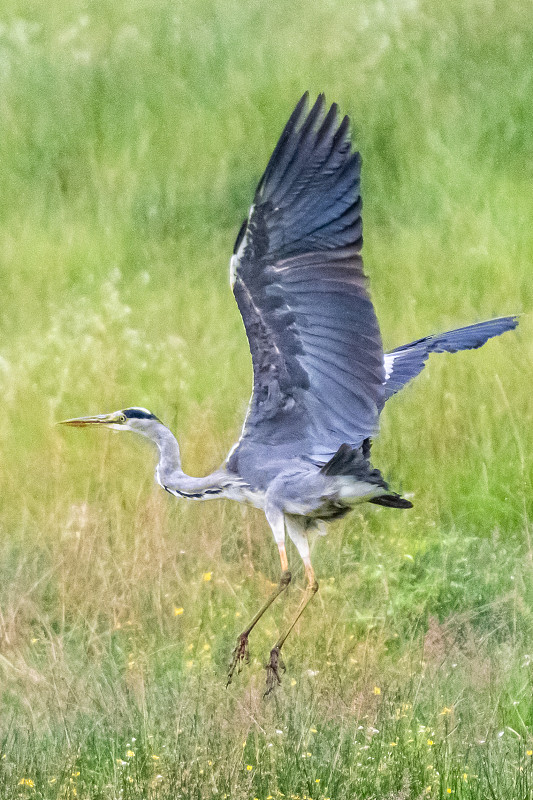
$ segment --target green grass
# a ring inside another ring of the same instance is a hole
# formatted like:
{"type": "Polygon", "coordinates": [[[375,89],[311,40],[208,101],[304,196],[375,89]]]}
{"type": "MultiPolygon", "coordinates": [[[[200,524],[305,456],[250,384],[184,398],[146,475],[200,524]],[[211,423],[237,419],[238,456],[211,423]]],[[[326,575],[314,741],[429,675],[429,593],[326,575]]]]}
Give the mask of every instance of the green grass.
{"type": "Polygon", "coordinates": [[[263,800],[280,797],[319,800],[454,798],[465,800],[533,798],[533,617],[531,335],[533,219],[533,22],[525,3],[418,0],[241,3],[231,0],[51,3],[4,0],[0,14],[0,687],[0,797],[5,798],[127,798],[263,800]],[[315,543],[313,557],[321,589],[285,647],[286,676],[274,699],[262,700],[265,657],[301,595],[302,573],[296,553],[289,553],[297,581],[265,617],[251,641],[252,662],[226,691],[226,667],[237,631],[267,595],[278,574],[277,552],[262,514],[226,503],[186,505],[153,485],[153,453],[135,438],[54,428],[57,419],[133,405],[148,406],[179,433],[185,467],[195,475],[220,463],[239,432],[249,395],[251,368],[244,331],[228,286],[227,265],[239,224],[285,119],[304,90],[323,91],[353,119],[354,141],[363,154],[366,264],[386,346],[493,315],[524,312],[519,329],[473,353],[433,358],[414,386],[387,405],[372,456],[394,487],[414,494],[412,512],[364,507],[315,543]]]}

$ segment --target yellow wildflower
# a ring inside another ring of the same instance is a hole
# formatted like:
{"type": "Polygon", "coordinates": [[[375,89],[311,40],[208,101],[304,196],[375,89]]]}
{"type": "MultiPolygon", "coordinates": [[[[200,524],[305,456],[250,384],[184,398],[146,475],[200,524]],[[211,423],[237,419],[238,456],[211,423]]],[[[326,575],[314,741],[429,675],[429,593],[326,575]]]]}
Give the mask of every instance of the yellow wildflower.
{"type": "Polygon", "coordinates": [[[202,577],[204,582],[207,582],[211,581],[212,577],[212,572],[205,572],[202,577]]]}
{"type": "Polygon", "coordinates": [[[373,691],[374,695],[380,695],[381,693],[381,688],[375,685],[373,691]]]}
{"type": "Polygon", "coordinates": [[[252,771],[253,767],[252,765],[247,765],[246,768],[247,771],[252,771]]]}
{"type": "Polygon", "coordinates": [[[178,616],[183,614],[184,612],[184,608],[182,607],[174,607],[173,614],[174,612],[174,616],[178,616]]]}
{"type": "Polygon", "coordinates": [[[34,788],[35,785],[33,779],[21,778],[18,783],[19,786],[26,786],[30,788],[34,788]]]}
{"type": "Polygon", "coordinates": [[[135,752],[130,749],[128,751],[127,749],[126,756],[129,758],[131,758],[135,756],[135,752]]]}
{"type": "Polygon", "coordinates": [[[152,756],[153,761],[154,760],[158,760],[161,758],[158,755],[154,754],[152,756]]]}
{"type": "Polygon", "coordinates": [[[533,755],[533,749],[532,751],[531,749],[526,751],[526,755],[529,756],[533,755]]]}
{"type": "Polygon", "coordinates": [[[429,739],[427,741],[427,745],[430,746],[432,746],[434,744],[433,740],[429,739]]]}

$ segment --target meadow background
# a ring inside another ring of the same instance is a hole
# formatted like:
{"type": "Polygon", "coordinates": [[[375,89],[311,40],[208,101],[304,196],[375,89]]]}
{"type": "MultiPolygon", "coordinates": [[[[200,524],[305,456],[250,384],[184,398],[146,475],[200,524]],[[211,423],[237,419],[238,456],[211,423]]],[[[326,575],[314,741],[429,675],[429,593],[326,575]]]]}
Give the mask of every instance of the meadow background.
{"type": "Polygon", "coordinates": [[[295,799],[533,798],[533,619],[531,335],[533,236],[533,15],[524,0],[368,0],[364,1],[120,0],[3,0],[0,23],[0,794],[1,798],[295,799]],[[524,312],[519,329],[473,353],[434,357],[416,383],[387,405],[372,458],[397,489],[413,494],[412,512],[366,507],[336,525],[313,548],[320,591],[285,647],[286,674],[277,695],[264,702],[264,661],[301,595],[302,571],[294,550],[290,555],[296,579],[287,596],[272,607],[251,640],[252,662],[226,691],[226,668],[236,635],[278,578],[278,554],[262,514],[227,503],[186,504],[153,485],[154,453],[134,436],[56,428],[60,418],[145,405],[179,433],[185,469],[197,475],[220,464],[239,432],[251,385],[250,359],[241,320],[228,286],[228,259],[266,161],[292,108],[305,89],[336,101],[353,120],[353,139],[363,156],[365,260],[386,346],[490,316],[524,312]]]}

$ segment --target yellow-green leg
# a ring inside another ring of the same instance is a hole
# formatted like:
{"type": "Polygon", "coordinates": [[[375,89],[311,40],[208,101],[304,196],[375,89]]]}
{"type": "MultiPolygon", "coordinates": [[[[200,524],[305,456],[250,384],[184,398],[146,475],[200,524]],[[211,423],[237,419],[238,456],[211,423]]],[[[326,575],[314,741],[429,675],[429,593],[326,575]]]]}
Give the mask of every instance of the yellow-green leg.
{"type": "Polygon", "coordinates": [[[278,585],[271,594],[266,601],[253,618],[249,624],[238,637],[237,643],[233,651],[231,661],[229,667],[226,687],[230,685],[235,670],[239,673],[242,667],[242,662],[249,663],[248,638],[250,633],[266,611],[275,600],[288,586],[291,580],[291,574],[288,568],[288,561],[284,543],[278,543],[282,572],[280,580],[278,585]]]}
{"type": "Polygon", "coordinates": [[[307,557],[305,560],[305,569],[307,584],[302,600],[291,623],[275,644],[270,653],[270,659],[266,666],[267,673],[265,697],[269,695],[281,681],[279,670],[285,671],[285,667],[280,655],[281,649],[291,631],[307,606],[318,590],[318,584],[310,561],[307,557]]]}

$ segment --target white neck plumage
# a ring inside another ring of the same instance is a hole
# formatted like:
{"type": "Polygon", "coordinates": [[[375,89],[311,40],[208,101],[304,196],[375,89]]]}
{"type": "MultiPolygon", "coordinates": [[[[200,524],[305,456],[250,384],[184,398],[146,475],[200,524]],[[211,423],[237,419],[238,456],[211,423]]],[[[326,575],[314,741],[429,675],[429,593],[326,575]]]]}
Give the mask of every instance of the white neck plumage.
{"type": "Polygon", "coordinates": [[[204,499],[215,498],[223,494],[225,488],[224,473],[218,471],[204,477],[195,477],[188,475],[182,470],[179,446],[176,438],[170,430],[158,420],[141,433],[155,443],[159,451],[159,461],[156,469],[155,476],[158,483],[169,492],[177,496],[193,499],[204,499]]]}

